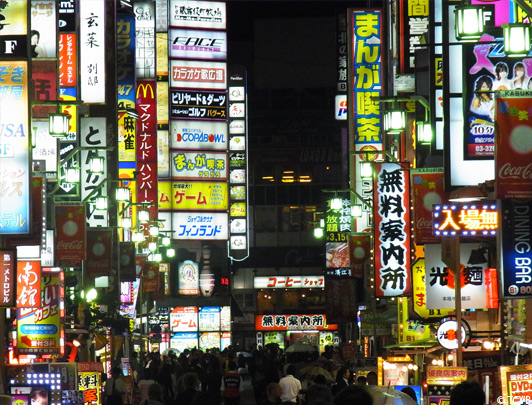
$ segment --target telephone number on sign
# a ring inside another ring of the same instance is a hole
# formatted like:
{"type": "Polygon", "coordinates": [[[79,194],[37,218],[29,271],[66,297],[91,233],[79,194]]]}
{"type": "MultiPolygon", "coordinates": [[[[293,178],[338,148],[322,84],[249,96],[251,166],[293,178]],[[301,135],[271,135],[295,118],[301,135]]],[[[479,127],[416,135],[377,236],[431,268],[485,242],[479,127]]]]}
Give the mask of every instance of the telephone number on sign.
{"type": "Polygon", "coordinates": [[[478,152],[494,152],[494,145],[476,145],[475,147],[475,151],[478,152]]]}

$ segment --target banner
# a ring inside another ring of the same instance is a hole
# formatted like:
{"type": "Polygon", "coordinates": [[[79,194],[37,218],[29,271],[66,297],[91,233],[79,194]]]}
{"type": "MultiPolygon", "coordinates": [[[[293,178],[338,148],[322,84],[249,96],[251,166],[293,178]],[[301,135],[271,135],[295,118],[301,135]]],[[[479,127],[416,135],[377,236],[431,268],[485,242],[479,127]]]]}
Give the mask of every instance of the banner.
{"type": "Polygon", "coordinates": [[[158,284],[159,282],[159,263],[155,262],[146,262],[143,269],[142,276],[142,292],[157,292],[159,288],[158,284]]]}
{"type": "Polygon", "coordinates": [[[17,289],[17,293],[16,304],[17,308],[36,308],[41,306],[41,292],[40,288],[41,270],[39,261],[19,261],[17,264],[17,281],[16,285],[17,289]]]}
{"type": "Polygon", "coordinates": [[[307,315],[255,315],[255,329],[264,331],[283,330],[334,330],[338,329],[338,325],[334,324],[327,324],[326,317],[324,314],[311,314],[307,315]]]}
{"type": "Polygon", "coordinates": [[[502,92],[501,97],[497,99],[497,124],[495,156],[496,166],[495,190],[497,199],[532,199],[532,117],[530,117],[529,108],[532,97],[532,90],[518,92],[521,96],[513,97],[505,96],[517,92],[502,92]]]}
{"type": "Polygon", "coordinates": [[[87,232],[87,259],[85,263],[85,270],[90,278],[101,276],[107,276],[111,274],[112,270],[112,262],[114,241],[113,234],[113,229],[89,229],[87,232]]]}
{"type": "Polygon", "coordinates": [[[85,205],[73,206],[67,206],[55,205],[55,215],[56,225],[55,232],[56,246],[55,251],[56,265],[60,267],[82,267],[82,262],[86,257],[86,228],[85,205]]]}
{"type": "Polygon", "coordinates": [[[0,286],[2,287],[0,290],[0,307],[14,307],[15,295],[15,279],[16,275],[15,260],[16,253],[15,250],[0,250],[0,286]]]}
{"type": "Polygon", "coordinates": [[[410,182],[406,163],[374,163],[374,213],[375,229],[374,236],[375,268],[375,297],[406,295],[411,292],[410,259],[411,255],[410,232],[410,182]]]}
{"type": "Polygon", "coordinates": [[[366,262],[371,258],[371,235],[368,233],[363,233],[359,234],[354,234],[348,235],[349,250],[350,256],[350,262],[351,276],[363,279],[365,270],[366,262]]]}
{"type": "Polygon", "coordinates": [[[136,277],[135,247],[135,242],[119,242],[119,256],[120,274],[120,278],[121,282],[129,281],[131,282],[135,281],[136,277]]]}
{"type": "Polygon", "coordinates": [[[448,201],[448,194],[444,190],[444,173],[443,168],[423,168],[419,169],[410,169],[413,207],[414,240],[418,244],[439,243],[440,238],[433,235],[432,224],[432,212],[434,204],[440,204],[444,201],[448,201]]]}

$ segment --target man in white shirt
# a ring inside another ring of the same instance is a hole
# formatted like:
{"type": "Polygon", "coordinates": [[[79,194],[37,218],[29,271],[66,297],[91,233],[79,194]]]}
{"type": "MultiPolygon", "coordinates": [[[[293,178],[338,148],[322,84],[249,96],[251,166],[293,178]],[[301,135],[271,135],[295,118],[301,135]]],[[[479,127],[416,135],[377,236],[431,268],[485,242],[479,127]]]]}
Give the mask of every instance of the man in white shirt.
{"type": "Polygon", "coordinates": [[[290,365],[287,369],[286,376],[280,379],[279,384],[282,390],[281,399],[282,403],[297,403],[297,398],[298,394],[302,387],[300,381],[293,376],[296,371],[295,365],[290,365]]]}

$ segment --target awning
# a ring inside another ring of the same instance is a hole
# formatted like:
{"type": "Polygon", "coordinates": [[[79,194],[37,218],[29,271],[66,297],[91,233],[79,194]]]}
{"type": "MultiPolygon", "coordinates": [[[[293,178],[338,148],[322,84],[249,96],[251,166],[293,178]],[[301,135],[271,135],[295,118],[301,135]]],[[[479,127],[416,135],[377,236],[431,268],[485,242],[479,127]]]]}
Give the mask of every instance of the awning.
{"type": "Polygon", "coordinates": [[[440,345],[435,337],[424,339],[408,342],[404,342],[392,345],[384,346],[383,348],[391,352],[391,354],[427,354],[437,350],[442,349],[442,346],[440,345]]]}

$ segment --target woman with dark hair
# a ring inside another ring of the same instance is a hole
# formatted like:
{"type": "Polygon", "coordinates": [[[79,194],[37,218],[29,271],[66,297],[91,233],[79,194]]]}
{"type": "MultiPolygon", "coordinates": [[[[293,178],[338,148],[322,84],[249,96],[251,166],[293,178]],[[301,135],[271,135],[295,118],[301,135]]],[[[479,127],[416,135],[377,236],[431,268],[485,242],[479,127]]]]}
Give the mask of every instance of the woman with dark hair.
{"type": "Polygon", "coordinates": [[[333,401],[333,405],[343,405],[347,404],[352,405],[373,405],[373,398],[369,392],[363,387],[358,385],[350,385],[350,386],[343,388],[339,393],[335,395],[333,401]]]}
{"type": "Polygon", "coordinates": [[[492,79],[488,76],[484,75],[478,78],[475,84],[475,93],[470,108],[471,112],[476,114],[490,117],[493,121],[494,115],[494,99],[492,91],[493,83],[492,79]]]}
{"type": "Polygon", "coordinates": [[[494,70],[496,79],[493,84],[493,90],[509,90],[513,88],[512,82],[508,78],[509,70],[508,65],[504,62],[498,62],[495,66],[494,70]]]}

